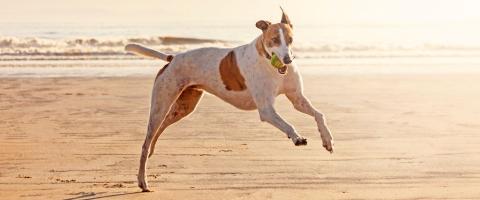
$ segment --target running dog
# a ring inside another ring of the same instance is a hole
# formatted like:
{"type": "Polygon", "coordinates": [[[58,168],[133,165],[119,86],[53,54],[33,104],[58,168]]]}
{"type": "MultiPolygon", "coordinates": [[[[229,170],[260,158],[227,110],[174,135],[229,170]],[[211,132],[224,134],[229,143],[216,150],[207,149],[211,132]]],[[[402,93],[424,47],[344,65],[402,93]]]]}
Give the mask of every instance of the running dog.
{"type": "Polygon", "coordinates": [[[233,48],[201,48],[174,55],[169,55],[135,44],[130,44],[125,47],[126,51],[170,62],[159,71],[155,80],[152,94],[150,116],[146,137],[142,148],[138,178],[138,185],[144,193],[149,191],[146,178],[146,161],[153,153],[157,139],[168,126],[182,119],[194,111],[204,92],[210,93],[239,109],[246,110],[258,110],[261,121],[269,123],[281,130],[292,140],[295,145],[307,145],[307,139],[298,134],[294,127],[284,120],[273,107],[276,96],[283,94],[291,101],[296,110],[314,117],[323,142],[323,147],[329,152],[333,153],[333,138],[327,126],[323,114],[313,107],[308,99],[304,96],[302,78],[293,59],[292,51],[293,37],[293,26],[289,18],[282,9],[282,18],[280,23],[273,24],[269,21],[261,20],[256,23],[256,27],[261,30],[262,34],[248,44],[233,48]],[[274,66],[272,59],[274,56],[281,65],[274,66]]]}

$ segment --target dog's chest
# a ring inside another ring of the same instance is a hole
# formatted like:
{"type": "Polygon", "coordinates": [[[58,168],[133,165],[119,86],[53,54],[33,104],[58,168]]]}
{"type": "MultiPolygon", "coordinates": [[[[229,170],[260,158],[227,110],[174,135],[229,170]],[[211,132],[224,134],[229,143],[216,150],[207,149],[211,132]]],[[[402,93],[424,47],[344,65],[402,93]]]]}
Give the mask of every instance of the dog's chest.
{"type": "Polygon", "coordinates": [[[252,96],[248,90],[242,91],[231,91],[227,90],[225,91],[224,91],[219,94],[214,94],[218,97],[237,108],[244,110],[253,110],[257,108],[252,96]]]}
{"type": "Polygon", "coordinates": [[[240,109],[247,110],[253,110],[258,108],[255,102],[254,98],[267,98],[271,97],[274,98],[279,95],[283,93],[284,89],[283,88],[283,83],[281,79],[277,82],[271,82],[271,80],[267,81],[263,83],[261,81],[251,84],[247,84],[248,86],[246,90],[240,91],[223,90],[218,96],[225,101],[234,106],[240,109]],[[271,86],[265,86],[269,84],[271,86]]]}

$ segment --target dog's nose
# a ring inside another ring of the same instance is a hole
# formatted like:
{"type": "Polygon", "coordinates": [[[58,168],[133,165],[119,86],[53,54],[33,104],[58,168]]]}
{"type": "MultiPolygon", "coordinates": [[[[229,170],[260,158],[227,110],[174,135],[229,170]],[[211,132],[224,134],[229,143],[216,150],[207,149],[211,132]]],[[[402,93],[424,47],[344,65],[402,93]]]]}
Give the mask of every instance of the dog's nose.
{"type": "Polygon", "coordinates": [[[290,55],[289,57],[288,55],[284,57],[283,62],[284,64],[288,64],[292,63],[292,58],[291,60],[290,55]]]}

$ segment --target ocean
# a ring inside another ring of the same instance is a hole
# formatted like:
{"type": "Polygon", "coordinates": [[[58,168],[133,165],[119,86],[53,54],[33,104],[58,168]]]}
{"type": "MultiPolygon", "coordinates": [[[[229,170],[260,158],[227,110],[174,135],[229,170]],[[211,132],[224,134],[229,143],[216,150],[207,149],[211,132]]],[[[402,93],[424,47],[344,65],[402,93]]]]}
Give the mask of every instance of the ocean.
{"type": "MultiPolygon", "coordinates": [[[[196,48],[211,46],[222,47],[233,47],[250,42],[261,33],[253,24],[216,25],[188,24],[124,24],[120,25],[104,24],[61,24],[1,23],[0,28],[0,77],[27,76],[114,76],[143,75],[159,69],[162,62],[127,54],[123,49],[127,43],[140,43],[161,51],[174,54],[196,48]]],[[[397,24],[333,25],[295,25],[294,30],[294,52],[297,65],[318,69],[324,69],[334,73],[337,68],[342,73],[351,71],[360,73],[387,69],[400,72],[410,69],[416,72],[418,67],[423,67],[421,71],[448,72],[475,70],[480,66],[480,31],[472,23],[446,24],[407,25],[397,24]]]]}

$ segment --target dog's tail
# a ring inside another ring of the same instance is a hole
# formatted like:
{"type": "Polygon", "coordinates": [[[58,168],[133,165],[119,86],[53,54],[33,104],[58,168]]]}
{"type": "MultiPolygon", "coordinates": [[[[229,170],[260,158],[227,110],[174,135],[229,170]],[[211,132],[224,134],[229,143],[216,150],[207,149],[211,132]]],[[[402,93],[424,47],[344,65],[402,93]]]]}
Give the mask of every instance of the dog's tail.
{"type": "Polygon", "coordinates": [[[145,56],[148,57],[160,59],[168,62],[172,61],[174,57],[173,55],[168,55],[160,52],[143,46],[138,44],[129,44],[125,46],[125,51],[139,55],[145,56]]]}

